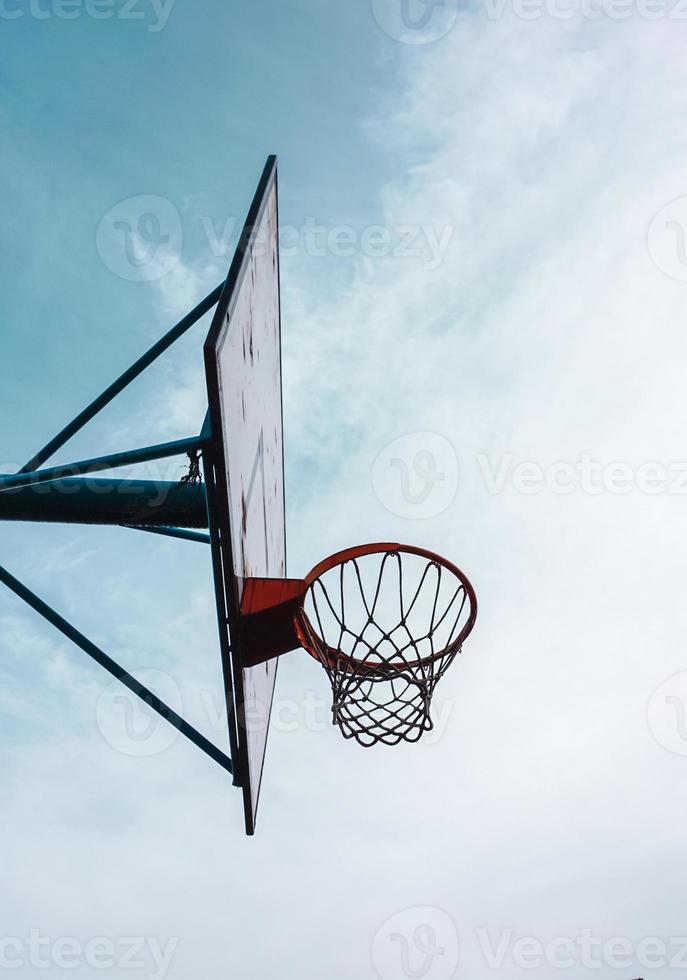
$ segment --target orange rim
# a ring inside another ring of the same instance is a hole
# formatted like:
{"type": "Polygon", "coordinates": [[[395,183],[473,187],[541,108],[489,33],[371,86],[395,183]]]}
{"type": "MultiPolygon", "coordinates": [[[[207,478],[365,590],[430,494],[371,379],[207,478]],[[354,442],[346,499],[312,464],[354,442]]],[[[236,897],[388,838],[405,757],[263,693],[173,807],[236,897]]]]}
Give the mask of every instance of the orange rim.
{"type": "Polygon", "coordinates": [[[323,560],[310,571],[304,580],[306,587],[299,601],[294,618],[295,627],[300,643],[316,660],[323,662],[323,652],[313,648],[308,633],[317,636],[325,650],[324,657],[332,669],[352,668],[363,673],[376,673],[381,668],[385,671],[403,671],[428,666],[440,659],[458,652],[474,627],[478,608],[475,590],[467,576],[456,565],[434,552],[414,546],[397,543],[384,542],[355,546],[338,552],[323,560]],[[408,662],[403,661],[380,664],[366,662],[328,646],[313,626],[304,609],[304,603],[311,588],[320,577],[332,569],[360,557],[379,553],[409,553],[426,559],[431,563],[450,572],[462,585],[470,605],[469,617],[455,640],[440,651],[427,657],[408,662]]]}

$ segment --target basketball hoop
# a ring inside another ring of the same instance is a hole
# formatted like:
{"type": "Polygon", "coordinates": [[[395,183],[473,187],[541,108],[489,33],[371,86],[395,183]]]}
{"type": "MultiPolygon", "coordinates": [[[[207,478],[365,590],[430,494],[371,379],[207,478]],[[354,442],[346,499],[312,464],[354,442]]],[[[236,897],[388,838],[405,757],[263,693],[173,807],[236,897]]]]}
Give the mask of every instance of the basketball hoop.
{"type": "Polygon", "coordinates": [[[436,687],[474,627],[477,609],[476,595],[467,577],[453,564],[422,548],[392,543],[357,546],[322,561],[305,579],[287,577],[277,159],[270,155],[263,170],[225,279],[44,445],[16,474],[0,474],[0,520],[98,524],[118,526],[209,545],[230,754],[224,752],[0,565],[0,581],[227,772],[242,791],[246,832],[254,834],[279,657],[302,647],[326,669],[333,691],[332,720],[346,737],[366,746],[416,741],[432,727],[430,708],[436,687]],[[201,432],[163,444],[140,447],[57,466],[43,465],[135,379],[214,307],[212,321],[203,349],[208,406],[201,432]],[[123,466],[187,456],[189,472],[176,482],[140,481],[135,502],[127,503],[112,480],[91,482],[91,474],[123,466]],[[44,485],[47,496],[32,491],[44,485]]]}
{"type": "Polygon", "coordinates": [[[432,552],[411,546],[383,543],[349,548],[319,563],[304,580],[305,588],[296,606],[295,627],[300,644],[325,667],[333,690],[333,722],[338,725],[345,738],[352,738],[365,747],[381,742],[392,746],[404,740],[414,742],[433,727],[430,713],[431,701],[438,682],[454,660],[476,622],[477,602],[472,584],[456,566],[432,552]]]}

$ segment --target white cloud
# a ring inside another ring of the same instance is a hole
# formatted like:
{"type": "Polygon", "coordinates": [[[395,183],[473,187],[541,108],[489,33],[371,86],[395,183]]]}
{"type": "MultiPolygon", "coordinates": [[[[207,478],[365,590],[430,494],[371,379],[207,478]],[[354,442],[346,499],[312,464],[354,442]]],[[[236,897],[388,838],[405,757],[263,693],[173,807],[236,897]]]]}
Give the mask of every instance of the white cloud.
{"type": "MultiPolygon", "coordinates": [[[[474,577],[481,603],[480,621],[462,660],[443,682],[444,695],[458,699],[458,708],[440,748],[383,758],[389,782],[357,759],[335,757],[344,794],[354,785],[367,821],[353,819],[358,845],[377,819],[409,830],[417,807],[428,842],[404,836],[406,882],[418,882],[418,867],[431,854],[430,884],[412,889],[416,902],[442,894],[445,906],[469,928],[481,920],[521,921],[544,938],[566,920],[580,926],[609,923],[641,938],[648,873],[680,839],[673,809],[681,797],[676,766],[653,741],[644,717],[653,688],[684,662],[682,595],[683,543],[687,529],[683,498],[677,495],[487,494],[475,458],[508,454],[543,466],[589,454],[604,463],[684,462],[684,291],[652,265],[645,231],[658,208],[685,190],[680,118],[687,74],[670,24],[521,22],[511,17],[497,23],[462,20],[443,45],[408,55],[407,96],[384,115],[383,135],[398,158],[417,161],[383,191],[387,223],[455,224],[448,260],[430,275],[421,261],[387,260],[371,271],[369,259],[346,299],[310,315],[304,300],[288,295],[286,327],[294,330],[286,370],[294,475],[307,474],[307,488],[290,528],[293,572],[300,573],[329,550],[368,539],[408,539],[445,553],[474,577]],[[462,484],[454,506],[422,527],[385,512],[370,491],[370,467],[386,442],[420,429],[448,437],[460,454],[462,484]],[[620,907],[612,881],[642,874],[643,894],[626,894],[620,907]],[[600,905],[589,905],[586,883],[593,881],[600,905]],[[423,797],[417,769],[419,759],[428,779],[423,797]]],[[[676,879],[667,887],[649,875],[658,919],[675,924],[676,879]]],[[[487,975],[486,966],[468,953],[471,975],[487,975]]],[[[295,686],[305,673],[288,662],[295,686]]]]}

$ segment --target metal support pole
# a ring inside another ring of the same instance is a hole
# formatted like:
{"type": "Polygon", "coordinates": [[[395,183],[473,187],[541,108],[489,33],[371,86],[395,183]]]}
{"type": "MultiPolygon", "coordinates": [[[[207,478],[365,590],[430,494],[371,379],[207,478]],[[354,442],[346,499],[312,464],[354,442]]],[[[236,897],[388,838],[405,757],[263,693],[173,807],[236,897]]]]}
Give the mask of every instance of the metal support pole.
{"type": "Polygon", "coordinates": [[[40,466],[96,415],[217,303],[225,284],[223,281],[215,289],[129,368],[123,374],[67,425],[21,468],[20,473],[34,471],[40,466]]]}
{"type": "Polygon", "coordinates": [[[0,491],[60,480],[64,478],[150,461],[202,450],[203,441],[196,436],[191,438],[114,454],[41,470],[26,472],[0,477],[0,491]]]}
{"type": "Polygon", "coordinates": [[[230,758],[180,716],[170,707],[113,660],[0,565],[0,579],[3,583],[64,635],[79,647],[113,676],[210,757],[230,773],[232,773],[232,762],[230,758]]]}
{"type": "Polygon", "coordinates": [[[7,491],[0,493],[0,521],[17,521],[118,526],[158,526],[207,530],[208,522],[205,489],[204,483],[163,482],[159,481],[105,479],[76,477],[7,491]]]}

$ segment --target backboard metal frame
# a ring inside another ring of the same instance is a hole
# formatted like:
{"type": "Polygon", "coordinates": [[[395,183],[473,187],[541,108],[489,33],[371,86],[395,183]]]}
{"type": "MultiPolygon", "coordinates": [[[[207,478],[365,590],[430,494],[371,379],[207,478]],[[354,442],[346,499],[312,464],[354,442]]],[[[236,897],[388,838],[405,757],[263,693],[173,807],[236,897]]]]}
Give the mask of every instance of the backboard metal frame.
{"type": "MultiPolygon", "coordinates": [[[[262,491],[265,544],[267,549],[269,514],[265,511],[264,433],[262,429],[254,450],[250,449],[250,460],[246,473],[248,487],[239,512],[239,502],[231,499],[230,478],[232,443],[238,447],[242,432],[233,430],[227,438],[227,419],[223,417],[224,406],[220,370],[220,350],[234,324],[233,315],[242,297],[242,289],[255,285],[245,281],[254,261],[254,249],[268,246],[259,236],[265,216],[274,196],[276,211],[275,236],[278,232],[277,157],[269,156],[241,234],[204,348],[208,395],[211,448],[206,456],[206,476],[210,512],[214,498],[214,521],[211,513],[210,525],[220,627],[230,741],[235,762],[234,779],[243,791],[246,832],[251,836],[254,831],[276,675],[277,661],[250,667],[249,645],[242,624],[241,609],[244,581],[237,571],[244,557],[236,554],[237,521],[242,520],[244,533],[252,490],[256,488],[258,502],[262,491]],[[252,722],[246,711],[251,684],[259,676],[258,683],[266,690],[269,702],[260,705],[264,727],[264,742],[258,768],[255,763],[250,744],[252,722]]],[[[281,320],[278,243],[273,243],[276,269],[277,311],[276,335],[279,385],[277,419],[272,420],[278,428],[277,442],[280,448],[281,487],[280,492],[282,521],[284,511],[283,406],[281,390],[281,320]]],[[[286,526],[277,530],[283,555],[283,567],[279,570],[266,567],[258,572],[277,578],[286,575],[286,526]]]]}

